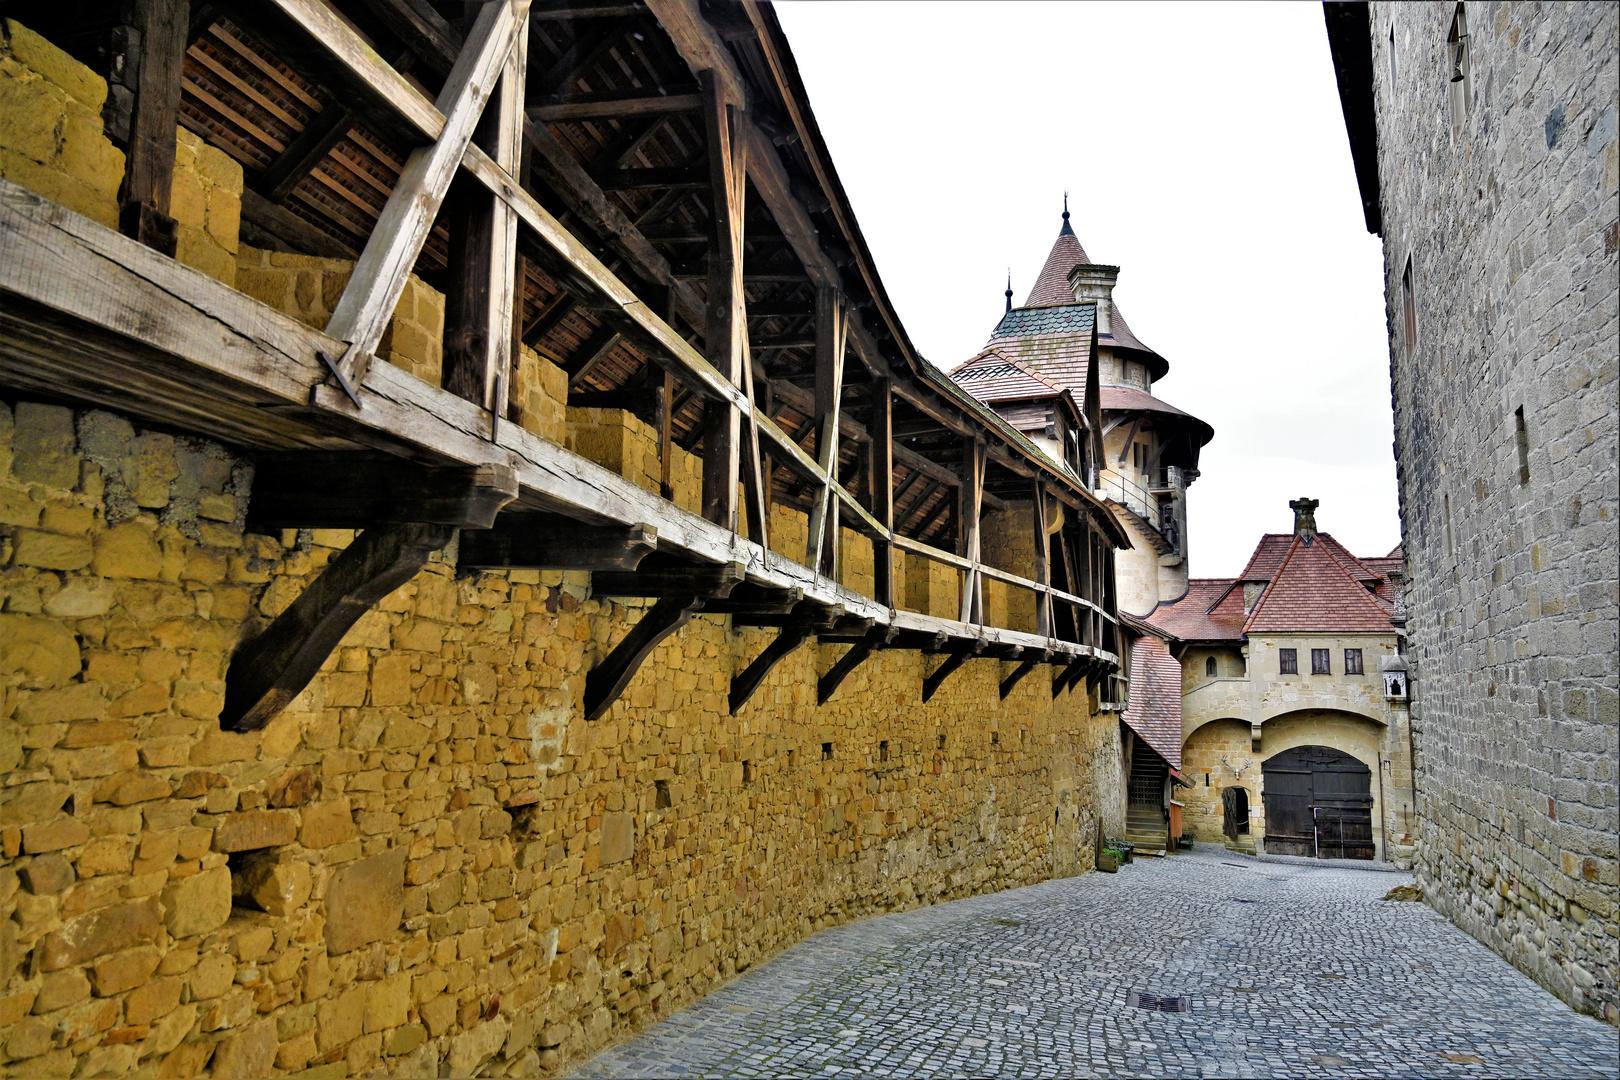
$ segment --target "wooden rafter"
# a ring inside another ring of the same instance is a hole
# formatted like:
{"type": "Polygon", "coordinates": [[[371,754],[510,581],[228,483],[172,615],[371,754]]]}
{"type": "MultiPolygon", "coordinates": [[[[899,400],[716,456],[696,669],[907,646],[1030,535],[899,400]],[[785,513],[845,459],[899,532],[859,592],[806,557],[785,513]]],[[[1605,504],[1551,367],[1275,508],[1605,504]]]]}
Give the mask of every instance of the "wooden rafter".
{"type": "Polygon", "coordinates": [[[172,177],[176,156],[176,129],[182,86],[182,67],[188,40],[190,6],[187,0],[136,0],[134,5],[137,27],[141,35],[140,63],[124,180],[120,194],[120,227],[122,232],[171,257],[175,254],[177,241],[176,222],[170,215],[172,177]]]}
{"type": "Polygon", "coordinates": [[[813,495],[813,505],[808,524],[807,565],[836,580],[838,576],[838,557],[839,501],[835,495],[837,475],[846,324],[842,298],[832,289],[818,288],[816,296],[815,335],[812,341],[816,348],[816,381],[814,397],[817,464],[825,475],[824,481],[813,495]]]}

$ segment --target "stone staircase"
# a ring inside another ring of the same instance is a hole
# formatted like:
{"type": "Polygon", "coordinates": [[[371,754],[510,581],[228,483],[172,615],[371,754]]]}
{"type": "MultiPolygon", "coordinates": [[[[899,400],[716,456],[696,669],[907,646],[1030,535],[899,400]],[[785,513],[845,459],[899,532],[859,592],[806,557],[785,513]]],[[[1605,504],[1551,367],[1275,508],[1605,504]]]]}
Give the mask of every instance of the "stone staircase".
{"type": "Polygon", "coordinates": [[[1225,841],[1225,847],[1232,851],[1250,855],[1257,855],[1257,849],[1252,835],[1246,834],[1240,834],[1236,840],[1229,839],[1225,841]]]}
{"type": "Polygon", "coordinates": [[[1168,825],[1162,811],[1156,807],[1133,806],[1128,806],[1125,839],[1135,845],[1137,855],[1157,854],[1165,849],[1168,825]]]}

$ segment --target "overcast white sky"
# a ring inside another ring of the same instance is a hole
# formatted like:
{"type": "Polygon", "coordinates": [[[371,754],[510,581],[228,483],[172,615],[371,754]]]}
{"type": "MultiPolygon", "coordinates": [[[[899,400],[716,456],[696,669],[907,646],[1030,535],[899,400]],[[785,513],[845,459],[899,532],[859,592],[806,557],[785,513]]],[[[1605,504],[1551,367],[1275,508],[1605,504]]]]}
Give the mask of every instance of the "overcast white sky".
{"type": "Polygon", "coordinates": [[[935,364],[950,365],[978,352],[1001,314],[1007,268],[1021,304],[1061,225],[1062,193],[1069,190],[1073,226],[1091,259],[1122,266],[1116,297],[1133,331],[1171,363],[1154,393],[1215,426],[1190,495],[1189,548],[1194,576],[1234,576],[1263,531],[1289,532],[1291,497],[1320,498],[1319,524],[1359,555],[1382,555],[1399,541],[1380,240],[1365,230],[1318,3],[821,2],[777,3],[815,112],[886,286],[917,348],[935,364]]]}

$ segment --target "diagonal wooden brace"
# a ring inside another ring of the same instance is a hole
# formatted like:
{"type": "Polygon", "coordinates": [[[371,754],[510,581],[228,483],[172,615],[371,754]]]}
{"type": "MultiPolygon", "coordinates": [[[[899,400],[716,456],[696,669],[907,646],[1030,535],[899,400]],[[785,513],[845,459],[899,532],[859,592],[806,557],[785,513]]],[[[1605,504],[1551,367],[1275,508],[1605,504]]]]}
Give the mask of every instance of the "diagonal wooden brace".
{"type": "Polygon", "coordinates": [[[328,656],[357,620],[387,595],[413,578],[434,552],[444,547],[454,535],[453,526],[400,523],[366,530],[327,567],[262,634],[242,646],[232,658],[226,677],[225,705],[221,715],[221,728],[242,732],[261,729],[310,683],[328,656]]]}
{"type": "Polygon", "coordinates": [[[959,668],[968,660],[981,655],[985,651],[986,643],[982,638],[974,642],[971,647],[950,653],[934,672],[926,677],[923,683],[922,700],[928,702],[949,676],[959,668]]]}
{"type": "Polygon", "coordinates": [[[832,697],[844,680],[872,655],[875,650],[893,640],[897,629],[890,626],[870,631],[859,641],[851,645],[848,651],[818,681],[818,705],[824,704],[832,697]]]}
{"type": "Polygon", "coordinates": [[[1077,657],[1068,662],[1053,679],[1052,692],[1054,698],[1058,697],[1076,681],[1084,672],[1089,664],[1089,657],[1077,657]]]}
{"type": "Polygon", "coordinates": [[[816,627],[811,623],[799,622],[782,627],[778,634],[742,672],[732,678],[728,702],[730,714],[735,715],[752,696],[759,686],[775,666],[807,641],[816,632],[816,627]]]}
{"type": "Polygon", "coordinates": [[[1033,656],[1023,659],[1012,673],[1002,680],[999,689],[1000,699],[1005,700],[1017,685],[1040,664],[1046,661],[1048,655],[1044,650],[1035,652],[1033,656]]]}
{"type": "Polygon", "coordinates": [[[685,625],[696,612],[703,600],[703,596],[688,594],[662,598],[646,613],[605,659],[587,674],[584,702],[585,719],[590,722],[600,717],[623,692],[645,659],[658,644],[685,625]]]}

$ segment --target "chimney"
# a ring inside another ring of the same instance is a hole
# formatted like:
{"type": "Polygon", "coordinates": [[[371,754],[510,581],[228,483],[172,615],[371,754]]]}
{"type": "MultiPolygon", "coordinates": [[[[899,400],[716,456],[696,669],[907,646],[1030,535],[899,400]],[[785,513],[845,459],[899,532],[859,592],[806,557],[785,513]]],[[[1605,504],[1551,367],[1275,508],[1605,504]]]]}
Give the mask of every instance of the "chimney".
{"type": "Polygon", "coordinates": [[[1076,302],[1081,303],[1093,300],[1097,302],[1097,326],[1099,334],[1112,335],[1111,320],[1112,308],[1111,295],[1121,267],[1101,264],[1079,264],[1069,272],[1068,283],[1073,290],[1076,302]]]}
{"type": "Polygon", "coordinates": [[[1317,534],[1315,511],[1320,504],[1319,500],[1303,498],[1290,501],[1289,506],[1295,512],[1294,534],[1302,539],[1305,546],[1311,546],[1317,534]]]}

